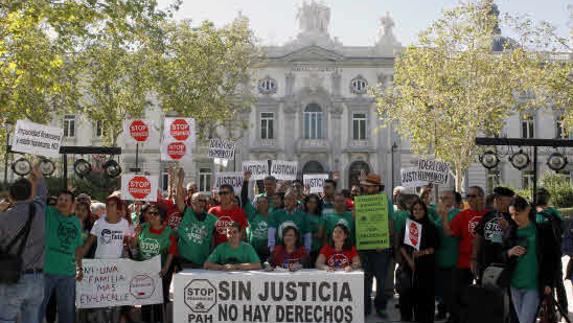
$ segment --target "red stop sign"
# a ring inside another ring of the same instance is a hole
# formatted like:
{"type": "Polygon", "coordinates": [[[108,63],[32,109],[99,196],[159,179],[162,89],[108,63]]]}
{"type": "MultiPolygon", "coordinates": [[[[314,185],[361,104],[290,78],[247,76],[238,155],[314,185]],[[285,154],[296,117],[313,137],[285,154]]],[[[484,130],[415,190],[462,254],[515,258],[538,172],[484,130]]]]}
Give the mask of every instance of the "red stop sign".
{"type": "Polygon", "coordinates": [[[146,177],[142,176],[135,176],[129,181],[128,188],[128,192],[132,195],[134,199],[141,200],[145,199],[151,192],[151,184],[146,177]]]}
{"type": "Polygon", "coordinates": [[[418,243],[419,237],[419,233],[417,225],[414,223],[410,223],[409,230],[409,238],[412,245],[416,246],[418,243]]]}
{"type": "Polygon", "coordinates": [[[130,125],[129,129],[131,137],[135,140],[139,142],[144,142],[148,139],[149,135],[149,129],[147,125],[141,120],[134,120],[130,125]]]}
{"type": "Polygon", "coordinates": [[[167,147],[167,153],[171,158],[175,160],[179,160],[185,155],[186,151],[186,146],[184,143],[180,142],[173,142],[175,143],[170,143],[167,147]]]}
{"type": "Polygon", "coordinates": [[[184,119],[177,119],[172,122],[170,129],[170,132],[171,136],[177,140],[182,141],[184,141],[188,139],[190,135],[190,127],[186,120],[184,119]]]}

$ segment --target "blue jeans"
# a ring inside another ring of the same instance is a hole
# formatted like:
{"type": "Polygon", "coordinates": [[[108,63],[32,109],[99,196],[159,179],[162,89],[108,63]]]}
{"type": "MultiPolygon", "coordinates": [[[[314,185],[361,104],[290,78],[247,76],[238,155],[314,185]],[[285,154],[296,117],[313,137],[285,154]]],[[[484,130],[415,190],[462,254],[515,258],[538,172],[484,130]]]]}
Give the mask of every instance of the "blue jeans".
{"type": "Polygon", "coordinates": [[[384,294],[385,284],[391,257],[390,249],[385,249],[380,252],[372,250],[373,251],[365,251],[360,253],[360,257],[362,262],[362,266],[364,270],[364,297],[365,313],[366,315],[370,314],[371,308],[371,299],[373,280],[374,276],[376,279],[376,296],[374,300],[374,304],[376,311],[385,310],[387,305],[387,298],[384,294]]]}
{"type": "Polygon", "coordinates": [[[73,323],[75,320],[75,289],[76,285],[74,276],[69,276],[45,274],[44,293],[44,297],[41,308],[39,312],[39,322],[43,322],[45,315],[47,305],[55,288],[56,295],[58,319],[58,323],[73,323]]]}
{"type": "Polygon", "coordinates": [[[34,274],[23,274],[17,284],[10,285],[0,284],[0,323],[14,323],[20,315],[22,323],[38,323],[38,314],[44,295],[44,276],[39,272],[34,274]]]}
{"type": "Polygon", "coordinates": [[[538,309],[539,303],[539,294],[537,289],[531,290],[527,290],[517,289],[511,286],[511,296],[516,313],[519,323],[534,323],[538,309]]]}

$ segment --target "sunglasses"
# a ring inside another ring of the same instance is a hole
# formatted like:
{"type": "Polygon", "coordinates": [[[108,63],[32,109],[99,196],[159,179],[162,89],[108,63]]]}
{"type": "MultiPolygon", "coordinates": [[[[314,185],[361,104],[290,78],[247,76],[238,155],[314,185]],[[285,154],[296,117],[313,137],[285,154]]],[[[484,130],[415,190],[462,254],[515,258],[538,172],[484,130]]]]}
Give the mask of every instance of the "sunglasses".
{"type": "Polygon", "coordinates": [[[476,198],[479,196],[475,194],[469,194],[465,196],[467,197],[465,198],[476,198]]]}
{"type": "Polygon", "coordinates": [[[160,215],[159,212],[155,211],[149,211],[151,212],[147,212],[147,214],[156,216],[160,215]]]}
{"type": "Polygon", "coordinates": [[[222,196],[224,195],[228,195],[232,193],[228,191],[220,191],[218,194],[218,195],[222,196]]]}

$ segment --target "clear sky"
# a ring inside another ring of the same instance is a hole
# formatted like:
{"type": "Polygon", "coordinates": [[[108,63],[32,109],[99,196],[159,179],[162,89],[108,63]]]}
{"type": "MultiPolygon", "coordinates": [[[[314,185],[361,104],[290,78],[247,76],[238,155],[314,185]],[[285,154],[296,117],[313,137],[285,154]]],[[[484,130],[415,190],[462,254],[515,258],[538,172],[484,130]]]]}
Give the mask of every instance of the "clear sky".
{"type": "MultiPolygon", "coordinates": [[[[353,46],[372,45],[375,41],[379,24],[378,19],[388,11],[395,21],[395,33],[399,41],[406,45],[414,42],[418,33],[425,28],[440,15],[443,8],[455,6],[459,0],[321,0],[331,8],[330,31],[331,36],[336,37],[345,45],[353,46]]],[[[223,25],[231,21],[240,12],[249,18],[252,27],[261,45],[279,45],[296,36],[297,31],[296,12],[303,0],[183,0],[183,4],[176,15],[177,19],[190,19],[195,22],[206,20],[212,21],[217,25],[223,25]]],[[[573,5],[573,0],[496,0],[501,12],[527,14],[538,20],[548,21],[558,27],[560,34],[565,37],[568,33],[569,15],[566,5],[573,5]]],[[[159,4],[168,4],[171,0],[159,0],[159,4]]]]}

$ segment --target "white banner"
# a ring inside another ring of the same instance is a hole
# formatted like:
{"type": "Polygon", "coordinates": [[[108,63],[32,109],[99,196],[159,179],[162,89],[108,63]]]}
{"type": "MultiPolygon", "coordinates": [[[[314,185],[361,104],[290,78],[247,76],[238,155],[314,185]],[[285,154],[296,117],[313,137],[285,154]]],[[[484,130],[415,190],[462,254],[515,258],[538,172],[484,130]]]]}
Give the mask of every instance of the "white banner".
{"type": "Polygon", "coordinates": [[[228,160],[233,159],[235,151],[235,142],[233,141],[215,138],[210,140],[208,154],[208,158],[213,158],[224,159],[228,160]]]}
{"type": "Polygon", "coordinates": [[[311,195],[313,193],[321,193],[323,192],[324,182],[329,178],[329,174],[304,174],[303,177],[303,181],[304,185],[309,187],[311,195]]]}
{"type": "Polygon", "coordinates": [[[164,120],[164,128],[161,145],[161,161],[183,161],[187,161],[191,160],[192,149],[196,139],[195,126],[195,120],[192,118],[176,118],[166,117],[164,120]]]}
{"type": "Polygon", "coordinates": [[[149,176],[139,175],[127,174],[121,176],[121,195],[123,200],[138,200],[143,201],[156,202],[158,198],[158,176],[149,176]]]}
{"type": "Polygon", "coordinates": [[[118,259],[83,259],[83,280],[76,283],[76,307],[81,308],[94,308],[129,305],[146,305],[163,303],[162,279],[159,275],[161,268],[161,262],[160,255],[146,261],[134,261],[126,258],[118,259]]]}
{"type": "Polygon", "coordinates": [[[254,180],[263,180],[267,175],[268,177],[269,173],[268,162],[265,160],[252,160],[248,161],[243,161],[242,166],[242,170],[243,172],[250,171],[252,175],[251,174],[251,179],[254,180]]]}
{"type": "Polygon", "coordinates": [[[140,119],[128,119],[123,122],[123,133],[125,140],[125,144],[145,143],[151,138],[158,136],[158,132],[153,121],[154,120],[140,119]]]}
{"type": "Polygon", "coordinates": [[[14,136],[11,149],[16,152],[25,153],[41,156],[56,158],[60,156],[59,152],[62,139],[63,139],[63,129],[35,123],[25,120],[18,120],[15,127],[14,136]]]}
{"type": "Polygon", "coordinates": [[[273,160],[271,164],[271,175],[275,177],[278,180],[295,180],[297,175],[297,171],[298,163],[297,161],[291,161],[273,160]]]}
{"type": "Polygon", "coordinates": [[[364,275],[362,271],[346,273],[340,270],[332,273],[311,269],[294,272],[265,272],[261,271],[241,272],[230,272],[195,270],[184,271],[175,275],[174,282],[174,322],[183,323],[208,322],[293,322],[340,323],[345,322],[364,323],[364,275]]]}
{"type": "Polygon", "coordinates": [[[419,251],[421,242],[422,230],[422,224],[419,223],[410,219],[407,219],[405,227],[404,243],[413,247],[419,251]]]}
{"type": "Polygon", "coordinates": [[[240,172],[222,172],[218,173],[215,173],[215,180],[213,188],[217,193],[219,190],[221,185],[226,184],[233,186],[235,194],[240,194],[242,188],[243,180],[243,174],[240,172]]]}

